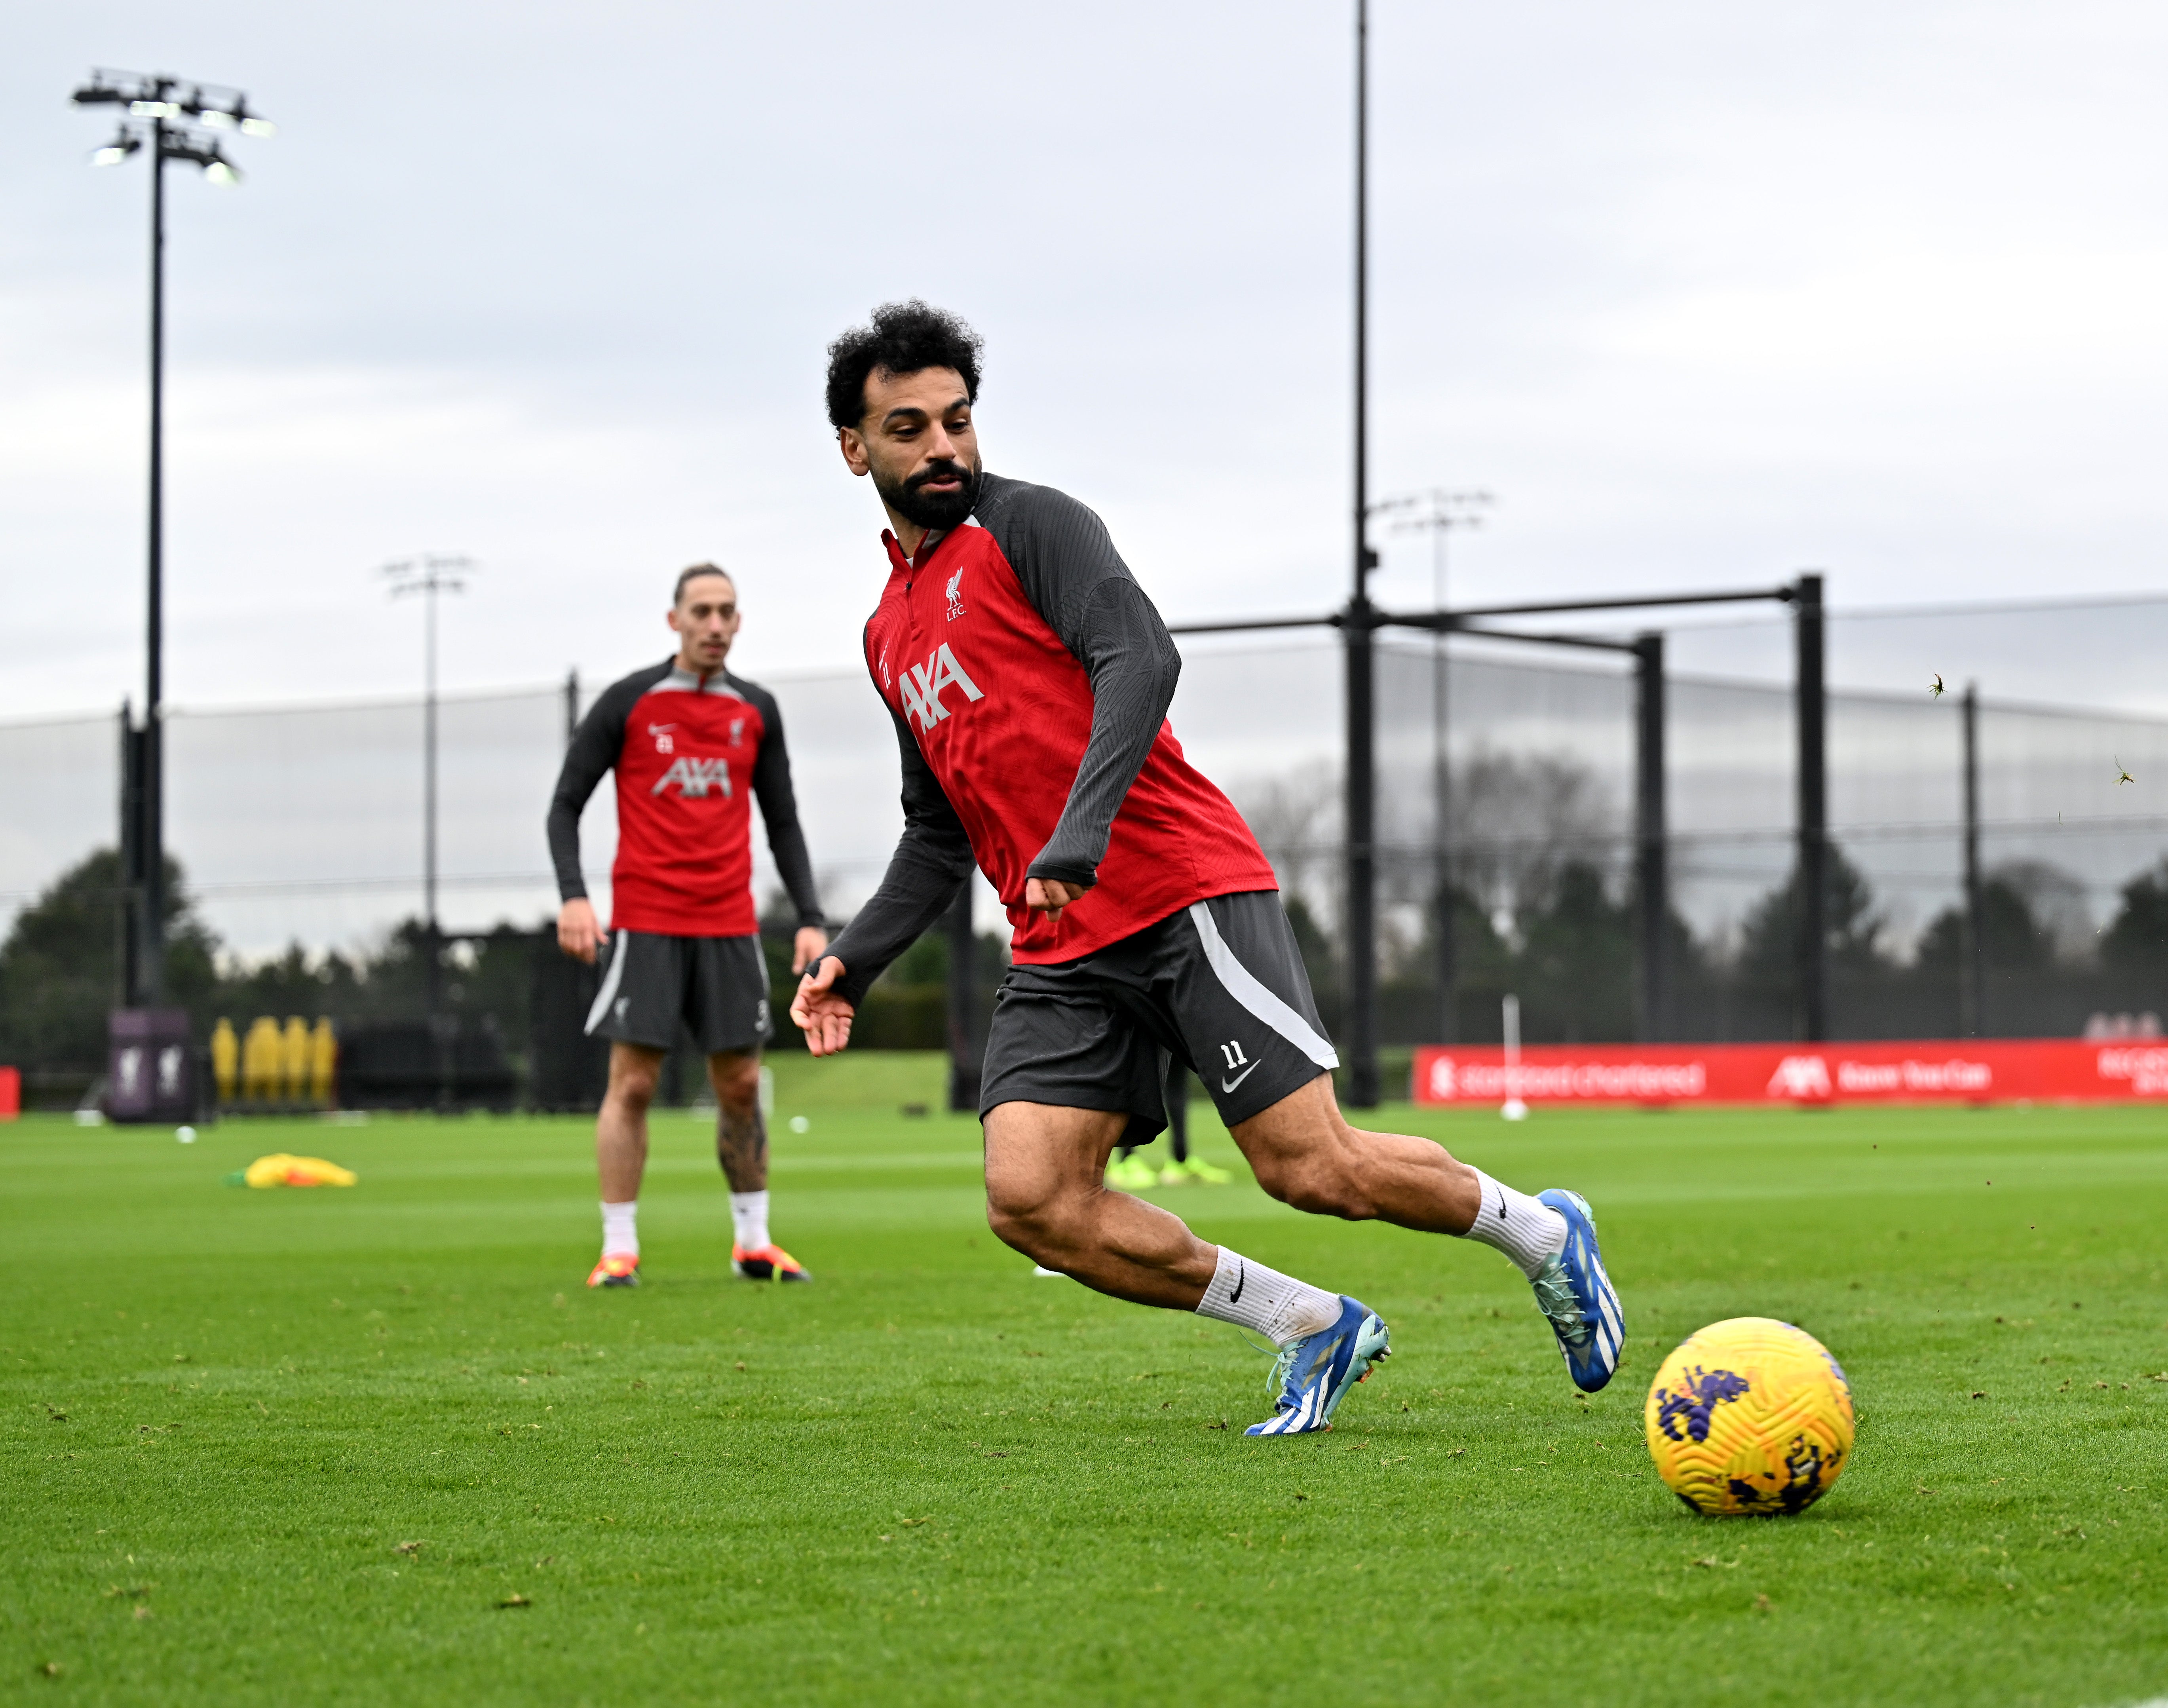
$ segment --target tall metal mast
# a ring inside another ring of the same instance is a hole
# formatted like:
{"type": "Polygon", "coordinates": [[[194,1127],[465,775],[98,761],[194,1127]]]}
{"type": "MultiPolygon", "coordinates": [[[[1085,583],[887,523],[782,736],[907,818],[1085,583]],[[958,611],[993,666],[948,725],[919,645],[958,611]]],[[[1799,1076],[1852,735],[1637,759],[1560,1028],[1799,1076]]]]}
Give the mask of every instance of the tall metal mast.
{"type": "Polygon", "coordinates": [[[1378,558],[1368,545],[1367,351],[1368,265],[1367,221],[1367,0],[1356,0],[1353,479],[1352,587],[1345,619],[1347,765],[1346,780],[1346,1002],[1344,1025],[1348,1052],[1347,1101],[1353,1108],[1374,1108],[1379,1101],[1376,1013],[1374,663],[1376,619],[1366,588],[1378,558]]]}
{"type": "Polygon", "coordinates": [[[164,166],[170,159],[199,166],[213,184],[231,186],[240,177],[215,132],[229,130],[258,137],[271,136],[274,127],[251,111],[242,92],[186,82],[171,75],[95,71],[71,98],[78,107],[118,106],[124,116],[114,139],[91,156],[96,166],[118,165],[148,146],[151,190],[146,703],[144,725],[136,742],[131,828],[136,870],[128,875],[136,889],[129,1006],[156,1006],[163,997],[165,895],[163,843],[162,685],[162,466],[164,166]]]}

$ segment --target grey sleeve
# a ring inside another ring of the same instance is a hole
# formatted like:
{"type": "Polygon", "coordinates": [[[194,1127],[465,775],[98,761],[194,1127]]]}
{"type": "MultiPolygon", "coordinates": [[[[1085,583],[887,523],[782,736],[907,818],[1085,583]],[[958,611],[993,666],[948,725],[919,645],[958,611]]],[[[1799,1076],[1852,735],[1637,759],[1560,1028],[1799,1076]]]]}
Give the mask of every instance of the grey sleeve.
{"type": "Polygon", "coordinates": [[[753,689],[765,726],[751,785],[760,806],[771,851],[785,887],[798,912],[800,928],[824,925],[807,847],[799,819],[780,712],[771,692],[753,689]]]}
{"type": "Polygon", "coordinates": [[[645,685],[640,678],[629,678],[606,690],[579,722],[566,752],[548,810],[545,833],[561,902],[587,897],[582,868],[579,825],[582,811],[604,774],[614,767],[621,752],[628,713],[645,685]]]}
{"type": "Polygon", "coordinates": [[[1092,730],[1064,809],[1050,838],[1028,869],[1028,875],[1091,887],[1108,843],[1112,824],[1159,734],[1180,676],[1181,657],[1158,614],[1116,551],[1103,523],[1088,508],[1050,488],[1018,488],[996,531],[1033,604],[1088,673],[1095,700],[1092,730]]]}
{"type": "Polygon", "coordinates": [[[945,911],[975,865],[969,838],[952,805],[927,764],[905,720],[890,710],[901,750],[905,828],[879,887],[830,946],[846,970],[834,987],[837,994],[857,1007],[874,980],[945,911]]]}

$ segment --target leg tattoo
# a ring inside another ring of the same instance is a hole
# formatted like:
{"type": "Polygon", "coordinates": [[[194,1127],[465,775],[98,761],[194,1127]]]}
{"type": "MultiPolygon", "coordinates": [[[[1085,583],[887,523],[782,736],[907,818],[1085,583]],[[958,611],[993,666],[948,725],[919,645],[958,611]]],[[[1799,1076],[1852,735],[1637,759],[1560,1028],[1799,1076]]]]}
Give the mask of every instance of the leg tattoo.
{"type": "Polygon", "coordinates": [[[717,1156],[732,1191],[740,1193],[765,1191],[768,1183],[768,1141],[764,1120],[757,1099],[741,1109],[725,1103],[720,1106],[717,1134],[717,1156]]]}

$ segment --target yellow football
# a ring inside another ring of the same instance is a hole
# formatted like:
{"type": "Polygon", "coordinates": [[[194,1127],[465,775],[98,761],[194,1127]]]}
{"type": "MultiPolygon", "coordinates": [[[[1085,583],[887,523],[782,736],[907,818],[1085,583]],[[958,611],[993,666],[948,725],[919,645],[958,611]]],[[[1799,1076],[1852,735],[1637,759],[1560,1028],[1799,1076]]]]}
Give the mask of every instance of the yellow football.
{"type": "Polygon", "coordinates": [[[1804,1331],[1774,1319],[1741,1317],[1707,1326],[1681,1344],[1660,1365],[1645,1405],[1645,1431],[1658,1472],[1668,1487],[1694,1511],[1712,1516],[1797,1514],[1826,1493],[1840,1474],[1852,1451],[1856,1423],[1845,1373],[1825,1348],[1804,1331]]]}

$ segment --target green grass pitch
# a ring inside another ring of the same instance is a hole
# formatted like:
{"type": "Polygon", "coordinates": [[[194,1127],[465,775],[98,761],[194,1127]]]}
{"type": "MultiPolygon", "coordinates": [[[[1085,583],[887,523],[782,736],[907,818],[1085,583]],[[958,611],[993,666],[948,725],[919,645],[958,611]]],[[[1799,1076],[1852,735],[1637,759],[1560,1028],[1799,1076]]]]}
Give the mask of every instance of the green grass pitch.
{"type": "MultiPolygon", "coordinates": [[[[1528,1189],[1567,1184],[1591,1199],[1630,1317],[1627,1365],[1607,1393],[1577,1397],[1520,1280],[1496,1253],[1448,1240],[1297,1216],[1245,1185],[1162,1192],[1206,1236],[1368,1301],[1390,1320],[1397,1351],[1324,1436],[1257,1443],[1239,1431],[1267,1413],[1263,1360],[1227,1327],[1119,1305],[1033,1271],[984,1229],[975,1122],[895,1112],[936,1094],[938,1069],[920,1058],[785,1065],[775,1142],[775,1230],[819,1278],[790,1290],[729,1278],[727,1206],[701,1124],[660,1115],[641,1224],[650,1284],[630,1293],[584,1290],[598,1232],[588,1126],[570,1119],[226,1123],[185,1149],[167,1131],[89,1130],[34,1118],[0,1129],[0,1208],[10,1278],[0,1321],[0,1701],[130,1703],[1020,1703],[2034,1704],[2112,1708],[2168,1693],[2167,1132],[2155,1109],[1538,1114],[1519,1127],[1481,1113],[1385,1113],[1528,1189]],[[1657,1483],[1641,1442],[1640,1403],[1658,1357],[1696,1326],[1738,1313],[1780,1316],[1817,1333],[1847,1367],[1862,1418],[1857,1454],[1831,1495],[1796,1520],[1698,1519],[1657,1483]],[[240,1191],[221,1177],[279,1148],[325,1154],[360,1171],[353,1190],[240,1191]]],[[[1235,1159],[1207,1121],[1206,1153],[1235,1159]]]]}

